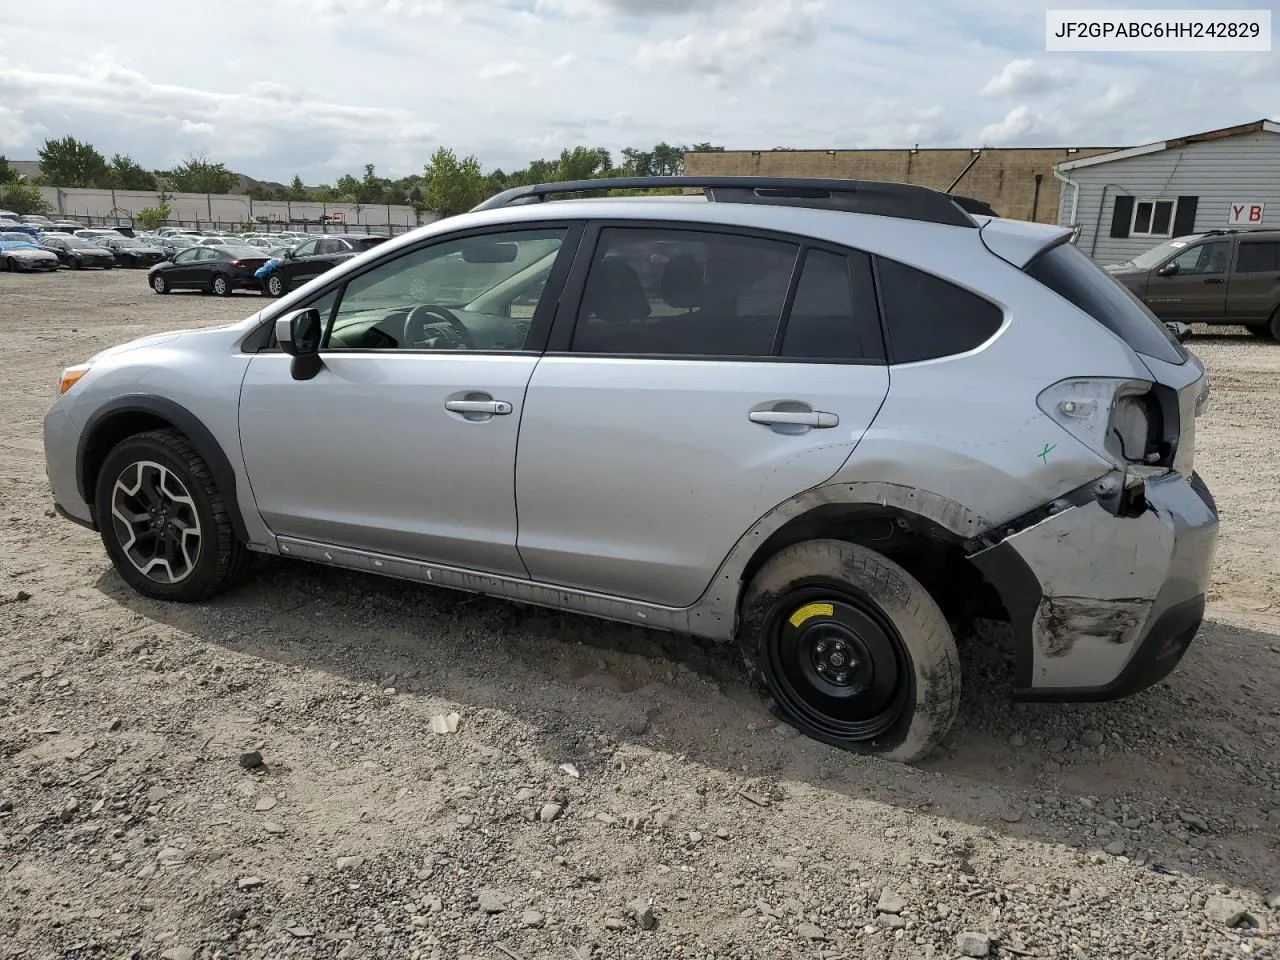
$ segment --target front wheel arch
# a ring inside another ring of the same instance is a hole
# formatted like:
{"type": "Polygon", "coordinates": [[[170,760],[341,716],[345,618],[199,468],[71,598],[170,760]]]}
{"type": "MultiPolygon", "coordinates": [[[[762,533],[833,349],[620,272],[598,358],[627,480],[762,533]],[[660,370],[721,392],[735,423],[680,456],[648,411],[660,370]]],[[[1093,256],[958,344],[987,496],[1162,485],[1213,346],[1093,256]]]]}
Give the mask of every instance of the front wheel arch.
{"type": "Polygon", "coordinates": [[[224,497],[230,522],[236,537],[244,543],[249,539],[238,498],[238,486],[231,462],[215,437],[196,416],[180,404],[160,397],[139,395],[122,397],[103,406],[91,416],[81,432],[76,457],[76,471],[78,490],[85,503],[92,505],[95,501],[99,471],[108,454],[120,442],[130,436],[155,430],[174,429],[180,431],[207,465],[224,497]]]}

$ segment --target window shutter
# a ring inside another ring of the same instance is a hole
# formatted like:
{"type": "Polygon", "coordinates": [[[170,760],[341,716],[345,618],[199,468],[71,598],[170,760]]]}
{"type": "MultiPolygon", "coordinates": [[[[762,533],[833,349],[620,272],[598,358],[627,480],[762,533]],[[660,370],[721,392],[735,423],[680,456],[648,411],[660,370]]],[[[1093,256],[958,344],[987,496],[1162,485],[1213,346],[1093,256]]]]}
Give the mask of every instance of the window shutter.
{"type": "Polygon", "coordinates": [[[1172,236],[1176,237],[1193,234],[1198,203],[1198,196],[1178,196],[1173,227],[1172,236]]]}
{"type": "Polygon", "coordinates": [[[1111,238],[1127,238],[1129,235],[1133,212],[1134,200],[1133,196],[1116,196],[1110,232],[1111,238]]]}

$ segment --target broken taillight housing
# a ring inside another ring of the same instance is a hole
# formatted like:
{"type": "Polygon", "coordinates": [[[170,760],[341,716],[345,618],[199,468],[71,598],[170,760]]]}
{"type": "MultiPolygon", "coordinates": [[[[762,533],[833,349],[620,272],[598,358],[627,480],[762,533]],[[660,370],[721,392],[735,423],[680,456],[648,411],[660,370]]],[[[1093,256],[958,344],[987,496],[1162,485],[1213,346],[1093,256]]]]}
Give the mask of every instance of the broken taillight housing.
{"type": "Polygon", "coordinates": [[[1153,384],[1147,381],[1115,378],[1075,378],[1059,382],[1043,391],[1036,400],[1044,413],[1095,452],[1121,467],[1140,467],[1157,474],[1168,468],[1173,451],[1163,439],[1165,434],[1161,407],[1153,393],[1153,384]]]}

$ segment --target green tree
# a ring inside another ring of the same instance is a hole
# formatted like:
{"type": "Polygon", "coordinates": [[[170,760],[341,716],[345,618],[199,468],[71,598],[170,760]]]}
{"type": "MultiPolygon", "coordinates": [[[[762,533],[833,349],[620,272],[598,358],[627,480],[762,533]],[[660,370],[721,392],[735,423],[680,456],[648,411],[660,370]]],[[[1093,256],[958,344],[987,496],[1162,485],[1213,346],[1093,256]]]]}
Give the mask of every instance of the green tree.
{"type": "Polygon", "coordinates": [[[433,155],[426,168],[427,180],[426,199],[428,208],[436,212],[442,217],[449,217],[469,210],[484,199],[485,182],[478,159],[472,154],[460,160],[451,149],[440,147],[433,155]]]}
{"type": "Polygon", "coordinates": [[[4,156],[0,155],[0,184],[4,184],[12,182],[18,182],[19,178],[16,172],[10,166],[7,160],[4,156]]]}
{"type": "Polygon", "coordinates": [[[300,176],[295,175],[287,191],[287,199],[291,201],[303,201],[307,199],[307,191],[300,176]]]}
{"type": "Polygon", "coordinates": [[[52,208],[43,199],[38,186],[15,180],[0,183],[0,207],[22,215],[31,214],[42,214],[50,212],[52,208]]]}
{"type": "Polygon", "coordinates": [[[178,192],[209,194],[226,194],[235,186],[237,180],[236,175],[227,170],[223,164],[211,162],[205,152],[188,155],[184,162],[167,173],[167,177],[172,189],[178,192]]]}
{"type": "Polygon", "coordinates": [[[87,142],[81,142],[70,136],[55,140],[47,140],[37,152],[41,168],[41,180],[45,185],[67,187],[110,187],[110,173],[106,158],[87,142]]]}
{"type": "Polygon", "coordinates": [[[115,154],[109,165],[108,175],[111,187],[124,190],[151,191],[155,190],[157,185],[155,175],[126,155],[115,154]]]}
{"type": "Polygon", "coordinates": [[[350,174],[345,174],[338,178],[334,185],[334,190],[340,199],[346,202],[355,203],[357,199],[360,189],[360,181],[350,174]]]}
{"type": "Polygon", "coordinates": [[[133,215],[133,226],[145,230],[153,230],[162,225],[171,218],[172,214],[171,206],[167,198],[160,196],[156,205],[140,210],[133,215]]]}

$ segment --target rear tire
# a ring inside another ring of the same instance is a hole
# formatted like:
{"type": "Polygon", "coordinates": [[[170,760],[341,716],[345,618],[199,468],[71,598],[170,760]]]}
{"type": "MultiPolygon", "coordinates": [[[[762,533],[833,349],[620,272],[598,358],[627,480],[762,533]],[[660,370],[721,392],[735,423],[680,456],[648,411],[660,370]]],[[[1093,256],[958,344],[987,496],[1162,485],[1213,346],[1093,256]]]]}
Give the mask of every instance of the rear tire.
{"type": "Polygon", "coordinates": [[[232,287],[230,281],[225,275],[219,274],[214,274],[210,282],[210,292],[219,297],[226,297],[231,295],[232,291],[232,287]]]}
{"type": "Polygon", "coordinates": [[[75,270],[79,270],[83,269],[83,264],[82,260],[78,257],[72,257],[70,261],[70,266],[75,270]]]}
{"type": "Polygon", "coordinates": [[[286,291],[283,278],[276,273],[271,273],[267,278],[265,284],[265,291],[267,295],[277,298],[283,296],[286,291]]]}
{"type": "Polygon", "coordinates": [[[962,675],[955,641],[943,613],[924,587],[902,567],[880,554],[859,545],[837,540],[813,540],[789,546],[768,560],[752,580],[743,597],[739,635],[742,652],[753,678],[787,721],[812,738],[839,748],[909,763],[927,756],[946,735],[958,712],[962,675]]]}
{"type": "Polygon", "coordinates": [[[219,490],[206,463],[179,431],[160,429],[123,439],[106,457],[99,474],[95,498],[97,518],[106,551],[120,575],[137,592],[156,599],[187,602],[205,599],[231,586],[245,571],[253,555],[234,536],[223,492],[219,490]]]}
{"type": "Polygon", "coordinates": [[[1267,327],[1270,337],[1274,340],[1280,341],[1280,307],[1277,307],[1273,312],[1267,327]]]}

